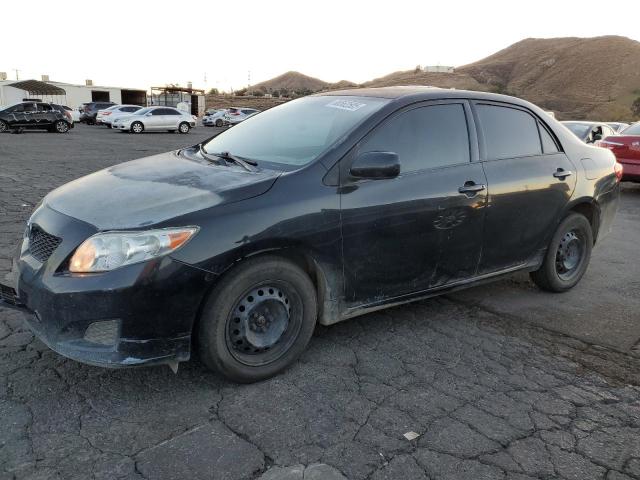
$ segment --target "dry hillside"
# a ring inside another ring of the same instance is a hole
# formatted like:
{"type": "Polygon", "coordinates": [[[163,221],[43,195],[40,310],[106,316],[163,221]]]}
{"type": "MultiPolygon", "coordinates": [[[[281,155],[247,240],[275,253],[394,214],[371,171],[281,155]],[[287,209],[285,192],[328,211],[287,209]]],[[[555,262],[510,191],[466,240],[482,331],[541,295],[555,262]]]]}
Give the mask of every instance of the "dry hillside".
{"type": "MultiPolygon", "coordinates": [[[[375,87],[399,85],[426,85],[449,88],[490,91],[515,95],[533,102],[546,109],[555,111],[559,118],[614,120],[632,120],[631,104],[640,96],[640,42],[616,35],[591,38],[524,39],[480,61],[457,68],[455,73],[435,73],[412,70],[395,72],[383,77],[372,80],[360,86],[375,87]]],[[[344,80],[333,84],[292,71],[253,86],[251,90],[261,89],[266,92],[285,89],[290,92],[327,90],[359,86],[344,80]]]]}
{"type": "Polygon", "coordinates": [[[606,117],[617,118],[630,116],[629,108],[634,98],[640,96],[640,43],[625,37],[613,36],[590,38],[525,39],[480,61],[459,68],[455,71],[467,75],[491,89],[510,93],[527,99],[545,108],[559,112],[565,117],[584,118],[588,117],[599,118],[606,117]]]}

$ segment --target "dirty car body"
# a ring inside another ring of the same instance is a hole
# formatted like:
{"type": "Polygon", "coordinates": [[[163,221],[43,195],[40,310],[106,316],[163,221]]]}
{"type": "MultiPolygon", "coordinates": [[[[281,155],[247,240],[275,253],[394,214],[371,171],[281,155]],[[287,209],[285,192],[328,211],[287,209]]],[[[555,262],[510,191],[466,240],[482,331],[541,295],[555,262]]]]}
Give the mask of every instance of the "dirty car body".
{"type": "Polygon", "coordinates": [[[619,191],[612,152],[583,144],[572,133],[531,103],[507,96],[411,86],[323,93],[278,106],[194,147],[121,164],[71,182],[48,194],[29,219],[16,269],[15,291],[3,286],[5,301],[26,312],[31,329],[54,350],[81,362],[114,367],[187,361],[212,296],[247,262],[258,263],[263,256],[284,259],[309,276],[318,302],[313,317],[326,326],[370,311],[455,290],[519,270],[539,270],[557,226],[572,211],[587,217],[596,241],[609,231],[617,207],[619,191]],[[74,273],[70,264],[84,241],[101,232],[146,232],[178,227],[198,229],[184,245],[169,254],[106,271],[74,273]],[[511,135],[494,120],[503,113],[530,126],[533,142],[523,148],[517,139],[500,147],[493,143],[497,135],[511,135]],[[294,109],[311,107],[333,119],[328,123],[296,120],[297,138],[286,130],[280,140],[274,127],[294,109]],[[207,160],[201,146],[211,153],[217,145],[231,146],[240,154],[258,164],[250,169],[219,157],[207,160]],[[412,146],[412,136],[423,128],[430,132],[430,144],[412,146]],[[263,149],[268,142],[289,142],[286,148],[263,149]],[[251,143],[243,138],[244,129],[251,134],[251,143]],[[269,129],[261,136],[262,121],[269,129]]]}

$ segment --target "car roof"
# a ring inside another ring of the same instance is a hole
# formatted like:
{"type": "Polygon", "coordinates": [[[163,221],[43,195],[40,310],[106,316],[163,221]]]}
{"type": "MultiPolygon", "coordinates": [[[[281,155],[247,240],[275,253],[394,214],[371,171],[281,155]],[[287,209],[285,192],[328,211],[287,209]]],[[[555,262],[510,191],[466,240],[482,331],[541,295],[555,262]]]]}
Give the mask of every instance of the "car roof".
{"type": "Polygon", "coordinates": [[[435,87],[431,86],[410,85],[406,86],[398,86],[367,88],[360,88],[320,92],[313,96],[345,96],[374,97],[395,100],[400,100],[404,103],[417,101],[445,99],[465,99],[504,102],[528,108],[534,107],[539,111],[544,113],[540,108],[523,99],[506,95],[477,91],[463,90],[435,87]]]}

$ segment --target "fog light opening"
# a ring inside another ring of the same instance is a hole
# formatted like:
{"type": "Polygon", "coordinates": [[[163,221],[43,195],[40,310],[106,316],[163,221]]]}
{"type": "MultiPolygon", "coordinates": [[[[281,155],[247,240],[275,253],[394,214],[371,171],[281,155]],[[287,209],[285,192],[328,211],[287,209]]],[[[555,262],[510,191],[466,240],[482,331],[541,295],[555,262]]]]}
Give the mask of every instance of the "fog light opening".
{"type": "Polygon", "coordinates": [[[98,321],[90,324],[87,328],[84,335],[84,340],[100,345],[107,346],[115,346],[119,336],[119,320],[108,320],[106,321],[98,321]]]}

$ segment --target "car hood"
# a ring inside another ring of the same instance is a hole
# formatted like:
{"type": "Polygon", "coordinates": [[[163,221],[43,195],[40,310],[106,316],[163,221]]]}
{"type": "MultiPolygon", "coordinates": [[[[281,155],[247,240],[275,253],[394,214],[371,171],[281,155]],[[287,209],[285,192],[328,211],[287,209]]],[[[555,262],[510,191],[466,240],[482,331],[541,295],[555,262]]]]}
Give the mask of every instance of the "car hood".
{"type": "Polygon", "coordinates": [[[60,187],[46,196],[43,203],[61,213],[94,225],[99,230],[138,228],[153,225],[191,212],[239,201],[260,195],[268,191],[282,172],[262,169],[255,172],[249,172],[234,166],[221,166],[186,158],[175,151],[117,165],[75,180],[60,187]]]}

